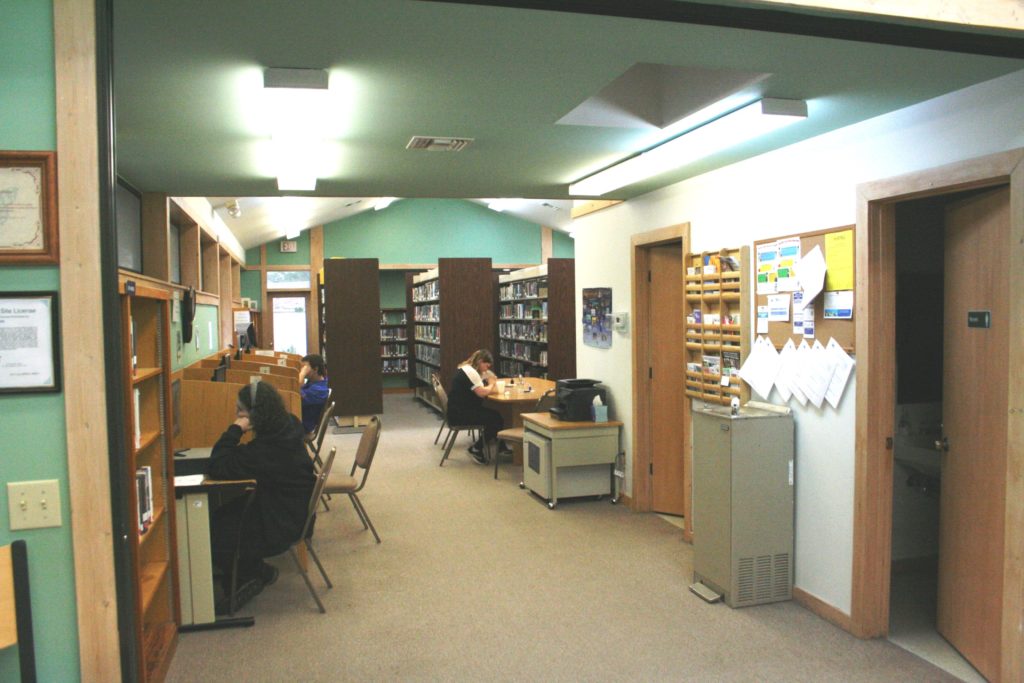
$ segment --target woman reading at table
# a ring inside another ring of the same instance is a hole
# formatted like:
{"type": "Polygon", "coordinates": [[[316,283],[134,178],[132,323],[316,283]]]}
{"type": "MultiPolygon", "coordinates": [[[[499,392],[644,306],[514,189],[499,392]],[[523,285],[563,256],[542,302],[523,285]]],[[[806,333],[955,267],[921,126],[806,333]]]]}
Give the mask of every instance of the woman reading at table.
{"type": "Polygon", "coordinates": [[[212,515],[211,546],[215,565],[222,571],[225,594],[229,594],[232,566],[236,544],[239,552],[237,585],[243,602],[277,579],[277,569],[262,560],[267,557],[282,553],[298,540],[304,526],[315,481],[313,466],[303,441],[303,428],[299,419],[287,411],[280,395],[269,383],[256,382],[242,388],[237,395],[236,419],[221,436],[213,447],[207,473],[209,479],[230,480],[256,479],[255,496],[249,510],[244,511],[244,499],[238,498],[216,509],[212,515]],[[251,430],[255,437],[247,444],[240,444],[243,434],[251,430]]]}
{"type": "Polygon", "coordinates": [[[448,397],[448,422],[452,425],[482,425],[484,429],[480,439],[468,449],[477,463],[485,464],[487,460],[484,451],[484,440],[492,451],[496,446],[497,434],[504,426],[503,419],[499,413],[485,406],[482,400],[487,396],[497,392],[496,376],[491,370],[493,358],[490,352],[484,349],[479,349],[459,365],[452,382],[448,397]]]}

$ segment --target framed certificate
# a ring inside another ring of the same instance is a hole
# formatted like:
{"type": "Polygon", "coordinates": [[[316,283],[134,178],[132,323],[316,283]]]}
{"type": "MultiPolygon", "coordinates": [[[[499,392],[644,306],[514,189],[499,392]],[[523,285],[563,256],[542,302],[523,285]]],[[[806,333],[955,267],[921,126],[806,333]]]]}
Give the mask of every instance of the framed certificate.
{"type": "Polygon", "coordinates": [[[0,263],[57,264],[59,257],[58,244],[55,152],[0,151],[0,263]]]}
{"type": "Polygon", "coordinates": [[[0,292],[0,394],[42,392],[60,392],[61,384],[58,325],[59,321],[58,296],[56,292],[0,292]]]}

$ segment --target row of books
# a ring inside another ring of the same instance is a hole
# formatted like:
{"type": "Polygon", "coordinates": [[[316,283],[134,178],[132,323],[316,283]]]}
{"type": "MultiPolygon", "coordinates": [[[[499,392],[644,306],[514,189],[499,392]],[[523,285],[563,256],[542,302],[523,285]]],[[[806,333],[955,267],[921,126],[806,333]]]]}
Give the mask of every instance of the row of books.
{"type": "Polygon", "coordinates": [[[422,344],[415,344],[415,353],[416,359],[439,367],[441,363],[440,354],[440,347],[422,344]]]}
{"type": "Polygon", "coordinates": [[[415,325],[415,337],[417,340],[429,342],[436,344],[440,344],[440,327],[436,325],[415,325]]]}
{"type": "Polygon", "coordinates": [[[500,287],[499,294],[501,300],[506,300],[530,298],[546,298],[548,294],[548,285],[547,281],[539,280],[528,280],[509,283],[505,284],[500,287]]]}
{"type": "Polygon", "coordinates": [[[415,364],[415,371],[417,378],[427,383],[431,383],[431,375],[434,370],[429,366],[421,364],[415,364]]]}
{"type": "Polygon", "coordinates": [[[407,332],[406,328],[399,328],[385,328],[381,330],[380,337],[381,341],[406,340],[407,338],[407,332]]]}
{"type": "Polygon", "coordinates": [[[547,324],[519,323],[504,322],[499,324],[499,337],[506,339],[511,339],[524,341],[543,342],[547,341],[547,324]]]}
{"type": "Polygon", "coordinates": [[[406,324],[406,316],[404,312],[394,312],[394,313],[383,311],[381,313],[381,325],[402,325],[406,324]]]}
{"type": "Polygon", "coordinates": [[[686,319],[686,322],[692,324],[718,325],[722,324],[729,325],[741,325],[741,312],[736,312],[708,313],[704,313],[699,309],[693,309],[686,319]]]}
{"type": "Polygon", "coordinates": [[[382,374],[389,375],[406,374],[408,371],[408,360],[405,358],[382,358],[382,374]]]}
{"type": "Polygon", "coordinates": [[[416,286],[412,288],[412,295],[413,301],[423,301],[438,300],[440,295],[439,280],[435,279],[416,286]]]}
{"type": "Polygon", "coordinates": [[[145,534],[151,525],[153,520],[153,497],[152,470],[150,466],[142,466],[137,469],[135,474],[136,486],[136,491],[138,506],[138,530],[140,535],[145,534]]]}
{"type": "Polygon", "coordinates": [[[531,303],[505,303],[500,305],[499,316],[502,319],[524,319],[547,320],[547,301],[536,301],[531,303]]]}
{"type": "Polygon", "coordinates": [[[501,340],[499,344],[499,354],[502,356],[546,366],[547,364],[547,350],[539,347],[533,344],[516,342],[505,340],[501,340]]]}
{"type": "Polygon", "coordinates": [[[426,304],[414,306],[414,320],[418,322],[439,322],[440,310],[440,306],[437,304],[426,304]]]}
{"type": "Polygon", "coordinates": [[[381,344],[380,349],[380,354],[382,358],[399,357],[405,357],[407,354],[407,348],[405,344],[381,344]]]}
{"type": "Polygon", "coordinates": [[[693,374],[700,374],[710,376],[719,376],[723,375],[734,376],[738,375],[740,368],[740,351],[724,351],[720,357],[717,355],[702,355],[702,363],[690,362],[687,363],[687,372],[693,374]]]}

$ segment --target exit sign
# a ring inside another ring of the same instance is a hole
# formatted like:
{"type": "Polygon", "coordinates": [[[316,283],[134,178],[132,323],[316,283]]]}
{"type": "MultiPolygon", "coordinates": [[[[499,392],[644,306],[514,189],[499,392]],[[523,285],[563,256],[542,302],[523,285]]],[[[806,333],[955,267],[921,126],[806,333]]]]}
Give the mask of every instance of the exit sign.
{"type": "Polygon", "coordinates": [[[280,243],[280,252],[285,253],[297,253],[297,241],[293,240],[282,240],[280,243]]]}

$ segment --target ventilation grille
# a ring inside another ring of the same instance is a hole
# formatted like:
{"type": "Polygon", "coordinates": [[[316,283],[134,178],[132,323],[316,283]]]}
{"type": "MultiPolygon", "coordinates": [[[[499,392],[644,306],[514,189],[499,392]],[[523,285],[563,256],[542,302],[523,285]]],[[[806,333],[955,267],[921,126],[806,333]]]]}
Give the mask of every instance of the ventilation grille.
{"type": "Polygon", "coordinates": [[[736,581],[737,586],[735,606],[744,606],[789,599],[791,595],[791,576],[790,557],[788,553],[738,558],[736,581]]]}
{"type": "Polygon", "coordinates": [[[407,145],[405,149],[414,150],[457,152],[462,150],[475,140],[472,138],[450,137],[422,136],[413,136],[407,145]]]}

